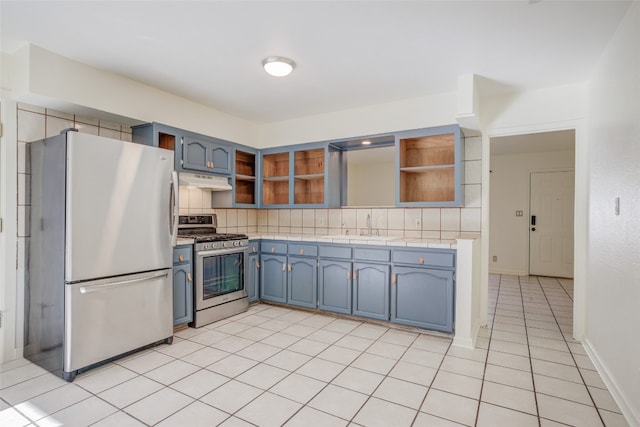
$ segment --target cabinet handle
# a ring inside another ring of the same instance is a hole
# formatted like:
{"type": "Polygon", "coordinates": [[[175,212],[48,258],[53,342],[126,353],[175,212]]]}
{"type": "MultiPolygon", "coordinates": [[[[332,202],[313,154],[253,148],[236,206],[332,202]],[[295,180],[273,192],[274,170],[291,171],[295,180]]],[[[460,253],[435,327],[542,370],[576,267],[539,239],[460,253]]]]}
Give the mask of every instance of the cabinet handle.
{"type": "Polygon", "coordinates": [[[292,264],[288,264],[288,271],[291,272],[292,270],[292,264]]]}
{"type": "Polygon", "coordinates": [[[357,280],[358,270],[355,270],[353,273],[353,279],[356,280],[357,280]]]}
{"type": "Polygon", "coordinates": [[[299,253],[300,255],[304,255],[304,249],[300,249],[299,253]]]}
{"type": "Polygon", "coordinates": [[[351,278],[351,271],[349,271],[351,270],[347,271],[347,279],[350,280],[351,278]]]}
{"type": "Polygon", "coordinates": [[[424,264],[424,257],[420,257],[418,261],[420,265],[421,264],[424,264]]]}
{"type": "Polygon", "coordinates": [[[179,255],[179,260],[180,262],[184,261],[184,259],[183,255],[179,255]]]}
{"type": "Polygon", "coordinates": [[[212,160],[211,164],[211,168],[214,169],[215,167],[214,163],[213,162],[212,160]]]}
{"type": "Polygon", "coordinates": [[[285,272],[286,270],[286,263],[283,263],[282,267],[282,271],[285,272]]]}
{"type": "Polygon", "coordinates": [[[260,264],[257,260],[256,263],[256,268],[260,268],[260,264]]]}
{"type": "Polygon", "coordinates": [[[395,274],[393,274],[391,278],[391,284],[394,285],[396,284],[397,280],[397,275],[395,274]]]}
{"type": "Polygon", "coordinates": [[[252,248],[252,252],[255,252],[253,253],[257,252],[257,249],[254,245],[252,248]]]}
{"type": "Polygon", "coordinates": [[[271,249],[271,253],[274,253],[275,251],[275,247],[272,247],[271,249]]]}
{"type": "Polygon", "coordinates": [[[187,276],[188,281],[190,282],[192,281],[192,277],[191,273],[188,273],[187,276]]]}

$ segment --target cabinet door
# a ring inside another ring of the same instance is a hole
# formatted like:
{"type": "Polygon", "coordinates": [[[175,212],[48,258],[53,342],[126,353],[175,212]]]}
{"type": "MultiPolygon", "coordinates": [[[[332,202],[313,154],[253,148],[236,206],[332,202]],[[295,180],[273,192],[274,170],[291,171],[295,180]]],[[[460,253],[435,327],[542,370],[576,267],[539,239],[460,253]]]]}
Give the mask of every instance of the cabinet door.
{"type": "Polygon", "coordinates": [[[182,168],[185,169],[201,171],[207,172],[211,172],[209,155],[208,154],[210,150],[210,142],[201,139],[197,139],[186,135],[183,139],[183,145],[182,149],[183,153],[182,158],[182,168]]]}
{"type": "Polygon", "coordinates": [[[286,256],[280,255],[267,255],[263,254],[261,258],[262,259],[260,272],[261,274],[261,299],[282,303],[286,303],[287,297],[286,291],[287,277],[287,260],[286,256]]]}
{"type": "Polygon", "coordinates": [[[191,268],[191,264],[183,264],[181,265],[174,265],[173,274],[173,324],[177,325],[193,321],[193,292],[191,268]]]}
{"type": "Polygon", "coordinates": [[[389,320],[389,266],[364,263],[354,263],[353,292],[353,314],[366,317],[382,320],[389,320]]]}
{"type": "Polygon", "coordinates": [[[288,280],[287,303],[292,305],[296,305],[311,308],[317,308],[317,273],[316,260],[312,258],[288,257],[288,280]]]}
{"type": "Polygon", "coordinates": [[[259,254],[250,254],[248,258],[248,281],[247,286],[248,298],[249,302],[253,302],[259,299],[260,268],[259,259],[259,254]]]}
{"type": "Polygon", "coordinates": [[[401,267],[394,267],[392,272],[391,291],[391,321],[404,324],[447,332],[453,332],[454,287],[453,278],[453,271],[447,271],[423,268],[401,267]]]}
{"type": "Polygon", "coordinates": [[[319,282],[318,288],[319,298],[319,309],[330,311],[346,314],[351,314],[352,281],[351,280],[351,262],[343,261],[321,260],[319,262],[318,278],[319,282]]]}
{"type": "Polygon", "coordinates": [[[209,157],[211,169],[210,170],[215,173],[229,175],[231,172],[231,165],[230,158],[231,160],[230,148],[226,146],[217,144],[215,143],[211,143],[210,148],[209,157]]]}

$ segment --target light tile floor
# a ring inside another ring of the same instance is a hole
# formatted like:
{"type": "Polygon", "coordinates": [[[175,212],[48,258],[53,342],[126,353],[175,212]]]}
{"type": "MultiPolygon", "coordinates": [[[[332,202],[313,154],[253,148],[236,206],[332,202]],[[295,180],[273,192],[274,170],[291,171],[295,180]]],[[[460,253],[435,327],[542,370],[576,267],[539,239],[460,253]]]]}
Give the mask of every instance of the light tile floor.
{"type": "Polygon", "coordinates": [[[199,329],[186,329],[177,333],[173,345],[155,347],[79,375],[73,383],[67,383],[23,359],[0,365],[0,426],[108,426],[324,426],[508,426],[627,426],[623,417],[581,345],[572,341],[572,280],[496,275],[490,277],[489,328],[482,328],[476,350],[451,347],[451,338],[262,304],[252,306],[248,312],[199,329]]]}

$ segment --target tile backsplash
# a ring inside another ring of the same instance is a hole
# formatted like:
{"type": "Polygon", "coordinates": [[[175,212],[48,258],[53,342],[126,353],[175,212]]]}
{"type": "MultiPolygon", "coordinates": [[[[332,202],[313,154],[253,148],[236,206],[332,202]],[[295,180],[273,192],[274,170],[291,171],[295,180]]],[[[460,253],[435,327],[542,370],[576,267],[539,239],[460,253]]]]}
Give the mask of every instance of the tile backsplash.
{"type": "Polygon", "coordinates": [[[131,128],[120,124],[25,104],[18,104],[17,115],[18,144],[17,149],[17,180],[18,184],[17,199],[17,264],[16,279],[19,286],[23,288],[28,262],[27,256],[29,247],[31,201],[30,203],[31,171],[29,152],[29,143],[46,137],[58,135],[63,129],[75,127],[79,132],[102,136],[129,142],[132,141],[131,128]]]}

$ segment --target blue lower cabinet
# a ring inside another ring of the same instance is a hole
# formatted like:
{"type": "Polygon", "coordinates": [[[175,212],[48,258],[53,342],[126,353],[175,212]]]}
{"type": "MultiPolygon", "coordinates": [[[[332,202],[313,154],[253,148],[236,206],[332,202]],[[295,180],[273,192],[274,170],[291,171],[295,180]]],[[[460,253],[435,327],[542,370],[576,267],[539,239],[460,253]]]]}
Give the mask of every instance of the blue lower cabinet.
{"type": "Polygon", "coordinates": [[[287,259],[286,255],[270,255],[262,254],[260,268],[260,282],[261,288],[260,297],[265,300],[282,303],[287,303],[287,259]]]}
{"type": "Polygon", "coordinates": [[[453,332],[454,271],[407,267],[394,267],[392,271],[391,290],[391,321],[403,324],[436,330],[449,333],[453,332]]]}
{"type": "Polygon", "coordinates": [[[318,308],[329,311],[346,314],[351,314],[352,307],[352,290],[351,269],[352,263],[349,261],[341,261],[325,260],[321,259],[319,262],[318,277],[318,294],[319,304],[318,308]]]}
{"type": "Polygon", "coordinates": [[[287,302],[289,304],[315,309],[317,306],[317,272],[316,259],[303,258],[297,257],[288,257],[288,279],[287,302]]]}
{"type": "Polygon", "coordinates": [[[248,262],[246,268],[248,269],[247,273],[248,279],[246,286],[248,297],[249,302],[253,302],[259,299],[260,268],[260,257],[258,253],[250,253],[248,257],[248,262]]]}
{"type": "Polygon", "coordinates": [[[388,321],[390,312],[389,307],[389,266],[355,262],[353,265],[353,314],[356,315],[375,319],[388,321]]]}
{"type": "Polygon", "coordinates": [[[187,263],[187,264],[175,265],[173,269],[173,324],[177,325],[190,322],[193,320],[193,291],[191,267],[191,263],[187,263]]]}

